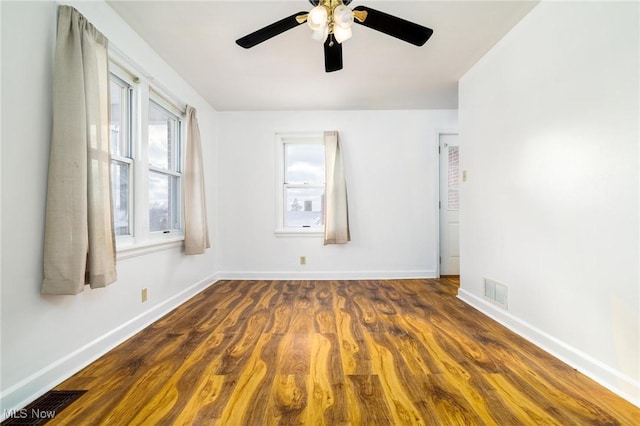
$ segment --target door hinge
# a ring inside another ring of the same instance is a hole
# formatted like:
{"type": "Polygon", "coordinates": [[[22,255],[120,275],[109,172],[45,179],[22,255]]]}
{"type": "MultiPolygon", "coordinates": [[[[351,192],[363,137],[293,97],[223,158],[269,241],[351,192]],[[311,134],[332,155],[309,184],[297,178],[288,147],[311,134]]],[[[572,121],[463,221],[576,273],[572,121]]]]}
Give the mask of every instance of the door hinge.
{"type": "Polygon", "coordinates": [[[441,264],[442,263],[441,260],[441,256],[439,256],[439,263],[441,264]]]}
{"type": "Polygon", "coordinates": [[[441,201],[439,201],[439,209],[441,209],[441,201]]]}

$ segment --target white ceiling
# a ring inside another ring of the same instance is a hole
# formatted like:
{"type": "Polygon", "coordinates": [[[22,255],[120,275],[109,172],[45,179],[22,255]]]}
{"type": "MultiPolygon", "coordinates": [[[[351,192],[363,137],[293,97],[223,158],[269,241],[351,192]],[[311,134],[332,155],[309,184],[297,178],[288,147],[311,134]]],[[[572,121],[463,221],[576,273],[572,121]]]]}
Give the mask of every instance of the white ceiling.
{"type": "Polygon", "coordinates": [[[323,45],[311,39],[309,27],[302,25],[247,50],[236,45],[234,40],[298,11],[308,11],[312,6],[305,0],[267,1],[118,1],[108,2],[157,52],[217,110],[336,110],[361,109],[457,109],[457,80],[538,3],[534,1],[377,1],[355,0],[349,6],[363,5],[395,15],[433,29],[435,33],[423,47],[417,47],[360,25],[355,25],[352,38],[343,44],[344,69],[333,73],[324,73],[323,45]]]}

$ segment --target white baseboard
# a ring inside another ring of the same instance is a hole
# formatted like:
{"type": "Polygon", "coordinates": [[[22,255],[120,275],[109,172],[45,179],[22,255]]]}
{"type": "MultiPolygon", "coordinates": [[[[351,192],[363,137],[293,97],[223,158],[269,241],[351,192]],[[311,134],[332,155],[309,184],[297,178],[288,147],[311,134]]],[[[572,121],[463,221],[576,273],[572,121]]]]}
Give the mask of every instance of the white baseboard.
{"type": "Polygon", "coordinates": [[[0,397],[0,421],[4,420],[11,411],[20,409],[76,373],[106,353],[196,295],[218,281],[218,274],[213,274],[166,300],[158,304],[106,334],[98,338],[3,391],[0,397]]]}
{"type": "Polygon", "coordinates": [[[436,271],[420,270],[414,271],[362,271],[358,272],[344,271],[223,271],[218,273],[219,279],[240,280],[354,280],[397,279],[428,279],[437,277],[436,271]]]}
{"type": "Polygon", "coordinates": [[[592,379],[633,404],[640,407],[640,383],[583,352],[552,336],[483,299],[465,290],[460,287],[458,298],[511,330],[592,379]]]}

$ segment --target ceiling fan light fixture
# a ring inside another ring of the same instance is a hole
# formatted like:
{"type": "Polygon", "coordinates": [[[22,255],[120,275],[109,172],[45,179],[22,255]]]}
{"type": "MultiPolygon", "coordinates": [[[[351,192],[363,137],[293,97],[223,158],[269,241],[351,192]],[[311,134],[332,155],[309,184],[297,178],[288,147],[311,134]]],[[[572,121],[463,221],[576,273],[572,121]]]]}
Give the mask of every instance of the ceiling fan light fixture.
{"type": "Polygon", "coordinates": [[[346,28],[338,26],[335,26],[334,29],[333,33],[336,40],[340,44],[349,39],[352,37],[352,29],[349,27],[346,28]]]}
{"type": "Polygon", "coordinates": [[[328,11],[326,7],[322,5],[318,5],[311,9],[308,15],[307,21],[308,25],[313,31],[317,31],[324,27],[327,27],[328,19],[328,11]]]}
{"type": "Polygon", "coordinates": [[[341,4],[334,9],[333,14],[333,21],[336,26],[342,28],[349,28],[353,25],[354,17],[353,11],[348,7],[343,4],[341,4]]]}
{"type": "Polygon", "coordinates": [[[325,26],[321,28],[312,32],[312,36],[311,36],[313,40],[323,43],[325,42],[329,34],[329,30],[328,26],[325,26]]]}

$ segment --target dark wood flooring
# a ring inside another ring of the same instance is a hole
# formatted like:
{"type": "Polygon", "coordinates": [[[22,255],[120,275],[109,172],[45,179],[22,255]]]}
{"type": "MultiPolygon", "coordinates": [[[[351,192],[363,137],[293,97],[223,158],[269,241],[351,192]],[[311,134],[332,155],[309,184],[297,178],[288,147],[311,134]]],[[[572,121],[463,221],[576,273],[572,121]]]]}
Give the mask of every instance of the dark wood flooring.
{"type": "Polygon", "coordinates": [[[61,384],[56,389],[88,389],[87,393],[62,412],[49,424],[93,425],[514,425],[640,425],[639,409],[455,298],[458,282],[454,279],[432,280],[336,281],[220,281],[61,384]]]}

